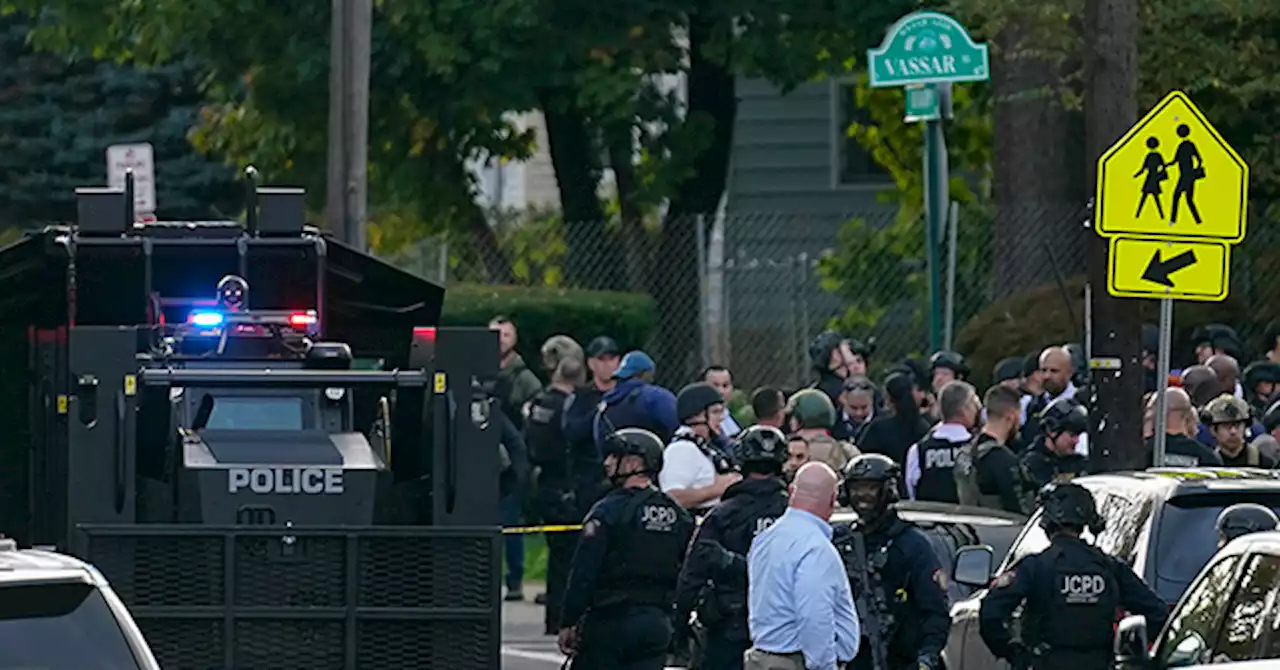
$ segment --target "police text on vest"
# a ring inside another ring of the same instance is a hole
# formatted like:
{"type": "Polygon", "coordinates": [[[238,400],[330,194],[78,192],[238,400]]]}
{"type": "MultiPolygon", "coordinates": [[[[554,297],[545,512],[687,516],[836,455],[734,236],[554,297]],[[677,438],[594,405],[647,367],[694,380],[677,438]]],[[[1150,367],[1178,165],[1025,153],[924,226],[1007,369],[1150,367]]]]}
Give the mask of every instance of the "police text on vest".
{"type": "Polygon", "coordinates": [[[641,520],[644,525],[646,530],[667,532],[671,531],[677,520],[678,516],[676,510],[668,506],[658,505],[646,505],[642,510],[642,515],[641,520]]]}
{"type": "Polygon", "coordinates": [[[1062,582],[1061,593],[1065,598],[1067,604],[1094,604],[1098,602],[1100,597],[1106,590],[1106,580],[1102,575],[1078,574],[1067,574],[1062,576],[1062,582]]]}
{"type": "Polygon", "coordinates": [[[228,492],[235,493],[247,489],[256,494],[338,494],[344,493],[343,470],[339,468],[310,468],[289,467],[285,468],[233,468],[228,470],[228,492]]]}

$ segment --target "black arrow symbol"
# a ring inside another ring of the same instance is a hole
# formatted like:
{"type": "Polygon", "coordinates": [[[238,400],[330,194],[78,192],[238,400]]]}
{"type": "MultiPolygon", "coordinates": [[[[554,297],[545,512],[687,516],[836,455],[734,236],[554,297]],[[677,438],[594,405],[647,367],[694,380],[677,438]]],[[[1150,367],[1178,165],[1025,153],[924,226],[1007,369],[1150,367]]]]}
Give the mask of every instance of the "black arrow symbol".
{"type": "Polygon", "coordinates": [[[1170,280],[1170,275],[1178,271],[1194,265],[1197,261],[1194,250],[1188,250],[1173,257],[1162,261],[1160,255],[1160,250],[1157,249],[1142,276],[1144,280],[1163,285],[1170,288],[1174,288],[1174,283],[1170,280]]]}

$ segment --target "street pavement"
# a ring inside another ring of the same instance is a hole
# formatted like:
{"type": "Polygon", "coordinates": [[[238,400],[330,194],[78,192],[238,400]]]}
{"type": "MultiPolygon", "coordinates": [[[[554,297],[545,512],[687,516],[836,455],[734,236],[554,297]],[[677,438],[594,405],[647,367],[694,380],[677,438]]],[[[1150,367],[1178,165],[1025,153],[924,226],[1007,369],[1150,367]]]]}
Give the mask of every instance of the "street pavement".
{"type": "Polygon", "coordinates": [[[537,583],[526,583],[524,592],[527,600],[521,602],[503,603],[502,658],[502,670],[557,670],[564,664],[565,658],[558,650],[555,636],[544,635],[544,614],[543,607],[534,603],[533,598],[545,590],[545,585],[537,583]]]}
{"type": "Polygon", "coordinates": [[[558,670],[566,658],[558,651],[555,636],[544,635],[544,614],[543,607],[534,603],[533,599],[536,594],[544,591],[545,585],[536,583],[525,583],[525,601],[504,603],[502,618],[502,670],[558,670]]]}

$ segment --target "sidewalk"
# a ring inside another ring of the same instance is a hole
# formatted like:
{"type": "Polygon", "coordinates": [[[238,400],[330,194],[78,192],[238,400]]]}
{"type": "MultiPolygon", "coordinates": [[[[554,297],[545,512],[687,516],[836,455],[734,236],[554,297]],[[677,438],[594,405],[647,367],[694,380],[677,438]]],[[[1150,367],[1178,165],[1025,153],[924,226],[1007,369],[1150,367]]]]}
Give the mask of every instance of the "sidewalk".
{"type": "Polygon", "coordinates": [[[503,602],[502,613],[502,639],[504,643],[549,642],[554,643],[556,637],[544,635],[544,607],[533,602],[536,595],[545,591],[545,583],[537,582],[525,582],[523,591],[526,599],[521,602],[503,602]]]}

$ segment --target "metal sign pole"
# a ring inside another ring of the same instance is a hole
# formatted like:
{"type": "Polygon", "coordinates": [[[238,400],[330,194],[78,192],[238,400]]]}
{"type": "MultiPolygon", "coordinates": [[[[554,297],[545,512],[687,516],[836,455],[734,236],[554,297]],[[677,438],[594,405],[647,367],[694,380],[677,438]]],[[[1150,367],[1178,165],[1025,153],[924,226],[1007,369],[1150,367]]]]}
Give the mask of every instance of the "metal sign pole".
{"type": "Polygon", "coordinates": [[[1167,399],[1168,379],[1170,372],[1170,356],[1173,308],[1173,301],[1167,298],[1160,300],[1159,331],[1159,343],[1157,357],[1157,381],[1154,428],[1153,465],[1157,467],[1164,467],[1165,461],[1167,434],[1167,399]]]}

